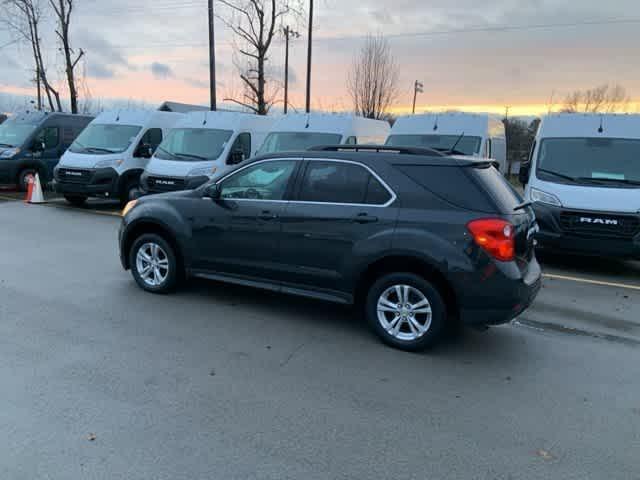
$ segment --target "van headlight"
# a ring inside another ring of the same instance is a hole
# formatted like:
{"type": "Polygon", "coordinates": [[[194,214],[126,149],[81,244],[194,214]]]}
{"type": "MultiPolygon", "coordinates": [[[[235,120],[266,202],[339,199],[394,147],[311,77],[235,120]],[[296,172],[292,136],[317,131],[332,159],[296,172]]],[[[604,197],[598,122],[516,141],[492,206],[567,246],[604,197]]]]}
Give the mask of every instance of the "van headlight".
{"type": "Polygon", "coordinates": [[[194,169],[193,170],[189,172],[187,176],[191,177],[202,176],[209,176],[213,175],[216,171],[216,167],[212,167],[202,167],[194,169]]]}
{"type": "Polygon", "coordinates": [[[19,149],[21,148],[11,148],[0,153],[0,158],[5,159],[9,159],[19,154],[21,150],[19,149]]]}
{"type": "Polygon", "coordinates": [[[121,159],[110,159],[108,160],[103,160],[96,163],[95,167],[98,168],[116,167],[121,165],[125,161],[121,159]]]}
{"type": "Polygon", "coordinates": [[[553,194],[542,191],[535,188],[530,188],[530,197],[532,202],[537,203],[541,203],[554,206],[562,207],[562,203],[560,201],[557,196],[553,195],[553,194]]]}

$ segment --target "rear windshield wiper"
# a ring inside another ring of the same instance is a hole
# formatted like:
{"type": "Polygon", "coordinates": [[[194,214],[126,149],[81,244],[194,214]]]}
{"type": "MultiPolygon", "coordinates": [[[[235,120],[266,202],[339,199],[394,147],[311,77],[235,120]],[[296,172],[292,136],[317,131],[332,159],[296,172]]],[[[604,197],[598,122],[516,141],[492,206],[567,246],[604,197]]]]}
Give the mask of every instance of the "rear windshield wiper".
{"type": "Polygon", "coordinates": [[[437,151],[445,153],[451,155],[457,155],[468,156],[468,154],[459,150],[446,148],[436,147],[428,147],[431,148],[437,151]]]}
{"type": "Polygon", "coordinates": [[[529,207],[533,205],[533,202],[528,201],[514,207],[513,209],[514,213],[516,211],[522,210],[529,207]]]}
{"type": "Polygon", "coordinates": [[[600,184],[607,183],[615,183],[627,185],[640,185],[640,181],[626,179],[610,178],[601,178],[585,177],[581,177],[576,180],[591,182],[589,183],[596,183],[600,184]]]}
{"type": "Polygon", "coordinates": [[[537,171],[543,173],[554,176],[554,177],[562,179],[569,181],[573,183],[578,183],[578,179],[575,178],[561,173],[550,170],[549,170],[542,168],[538,168],[537,171]]]}

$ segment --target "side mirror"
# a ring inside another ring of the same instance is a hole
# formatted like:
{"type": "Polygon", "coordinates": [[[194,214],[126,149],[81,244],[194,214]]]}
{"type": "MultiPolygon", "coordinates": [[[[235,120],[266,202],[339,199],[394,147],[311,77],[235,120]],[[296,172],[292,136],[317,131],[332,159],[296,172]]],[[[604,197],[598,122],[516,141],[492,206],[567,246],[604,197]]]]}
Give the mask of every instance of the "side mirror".
{"type": "Polygon", "coordinates": [[[214,183],[207,186],[205,192],[206,196],[207,196],[213,200],[216,201],[220,199],[222,193],[220,185],[216,183],[214,183]]]}
{"type": "Polygon", "coordinates": [[[31,146],[31,151],[36,152],[42,152],[44,151],[46,147],[45,143],[36,139],[37,140],[34,140],[31,146]]]}
{"type": "Polygon", "coordinates": [[[241,163],[245,160],[245,155],[243,150],[239,149],[231,152],[229,163],[229,164],[234,165],[241,163]]]}
{"type": "Polygon", "coordinates": [[[153,155],[154,151],[152,146],[148,144],[141,144],[136,151],[134,156],[144,158],[151,158],[153,155]]]}
{"type": "Polygon", "coordinates": [[[528,183],[530,174],[530,169],[531,167],[530,162],[524,162],[520,164],[519,177],[519,181],[524,187],[528,183]]]}

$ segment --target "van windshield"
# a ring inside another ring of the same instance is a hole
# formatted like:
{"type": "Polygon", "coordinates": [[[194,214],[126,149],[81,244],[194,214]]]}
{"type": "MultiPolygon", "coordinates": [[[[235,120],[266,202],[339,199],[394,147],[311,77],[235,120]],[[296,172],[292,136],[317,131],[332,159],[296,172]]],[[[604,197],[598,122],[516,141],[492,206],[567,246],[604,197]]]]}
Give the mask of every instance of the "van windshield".
{"type": "Polygon", "coordinates": [[[22,146],[32,132],[36,129],[37,125],[25,123],[19,123],[9,120],[3,123],[0,127],[0,147],[7,147],[9,148],[22,146]]]}
{"type": "Polygon", "coordinates": [[[74,153],[94,154],[98,155],[102,154],[119,153],[124,152],[131,144],[142,128],[141,126],[101,124],[90,124],[81,133],[70,147],[69,150],[74,153]]]}
{"type": "Polygon", "coordinates": [[[640,140],[607,138],[554,138],[541,140],[538,155],[536,176],[542,180],[560,183],[601,184],[640,185],[640,140]]]}
{"type": "Polygon", "coordinates": [[[467,155],[474,155],[480,152],[481,138],[476,136],[465,136],[461,138],[460,135],[391,135],[387,140],[386,145],[391,146],[429,148],[442,151],[448,151],[461,139],[454,149],[467,155]]]}
{"type": "Polygon", "coordinates": [[[326,145],[337,145],[341,143],[342,135],[338,134],[307,132],[273,132],[268,135],[258,153],[259,155],[272,153],[294,151],[303,151],[315,146],[326,145]]]}
{"type": "Polygon", "coordinates": [[[193,161],[214,160],[220,157],[233,134],[233,130],[205,129],[183,129],[180,128],[172,130],[156,151],[155,157],[162,160],[185,161],[193,161]]]}

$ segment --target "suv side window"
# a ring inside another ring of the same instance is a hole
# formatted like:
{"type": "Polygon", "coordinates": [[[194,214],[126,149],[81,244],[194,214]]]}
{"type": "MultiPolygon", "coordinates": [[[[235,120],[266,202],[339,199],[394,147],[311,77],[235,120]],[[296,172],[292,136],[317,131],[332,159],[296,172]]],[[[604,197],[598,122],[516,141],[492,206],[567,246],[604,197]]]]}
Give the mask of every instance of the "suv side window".
{"type": "Polygon", "coordinates": [[[388,202],[391,196],[385,187],[363,166],[349,163],[325,161],[309,161],[302,181],[298,201],[347,204],[361,204],[382,205],[388,202]]]}
{"type": "Polygon", "coordinates": [[[229,156],[226,163],[230,165],[236,163],[241,163],[239,162],[234,162],[233,159],[234,152],[242,151],[245,160],[251,158],[251,134],[247,132],[239,134],[236,139],[230,151],[229,156]]]}
{"type": "Polygon", "coordinates": [[[221,186],[221,197],[227,199],[280,200],[284,199],[290,182],[297,163],[297,160],[277,160],[264,162],[245,168],[222,181],[221,186]]]}
{"type": "Polygon", "coordinates": [[[59,143],[59,131],[58,127],[45,127],[37,134],[36,141],[39,142],[44,143],[45,147],[45,150],[57,147],[59,143]]]}
{"type": "Polygon", "coordinates": [[[150,128],[145,132],[140,141],[138,145],[138,149],[142,145],[149,145],[152,149],[154,153],[155,151],[162,141],[163,137],[162,129],[158,128],[150,128]]]}

